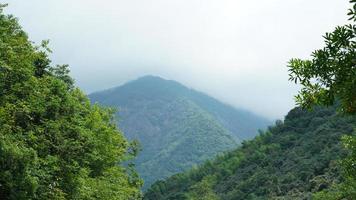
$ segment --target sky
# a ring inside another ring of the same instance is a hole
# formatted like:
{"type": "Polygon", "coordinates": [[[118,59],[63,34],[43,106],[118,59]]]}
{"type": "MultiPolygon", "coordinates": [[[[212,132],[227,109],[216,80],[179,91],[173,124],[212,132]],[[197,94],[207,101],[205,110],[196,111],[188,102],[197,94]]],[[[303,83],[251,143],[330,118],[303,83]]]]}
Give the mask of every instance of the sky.
{"type": "Polygon", "coordinates": [[[348,0],[200,0],[54,0],[0,0],[9,4],[5,12],[16,16],[31,40],[37,43],[45,39],[50,39],[50,47],[53,51],[51,58],[54,64],[69,64],[77,85],[87,93],[114,87],[145,75],[155,75],[167,79],[175,80],[189,87],[206,93],[224,102],[239,108],[243,108],[272,119],[282,119],[295,104],[293,97],[300,87],[288,81],[288,72],[287,63],[292,58],[309,58],[312,51],[323,47],[323,34],[333,31],[334,27],[347,23],[348,0]]]}

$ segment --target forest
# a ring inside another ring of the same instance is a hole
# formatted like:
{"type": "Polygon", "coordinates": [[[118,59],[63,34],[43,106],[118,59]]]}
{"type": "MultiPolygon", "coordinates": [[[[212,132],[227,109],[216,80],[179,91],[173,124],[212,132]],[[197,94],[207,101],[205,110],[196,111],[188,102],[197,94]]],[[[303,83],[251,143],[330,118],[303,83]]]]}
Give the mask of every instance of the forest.
{"type": "Polygon", "coordinates": [[[319,192],[343,181],[342,170],[337,162],[345,158],[347,153],[340,141],[344,134],[355,136],[356,120],[355,116],[343,116],[336,113],[335,106],[328,108],[317,107],[310,111],[296,108],[289,112],[284,121],[278,121],[266,131],[250,141],[243,142],[241,146],[235,150],[227,153],[187,172],[175,175],[163,181],[158,181],[146,192],[145,199],[235,199],[310,199],[313,194],[320,196],[319,192]]]}
{"type": "MultiPolygon", "coordinates": [[[[104,98],[93,101],[95,93],[89,96],[76,86],[74,79],[70,76],[69,65],[54,65],[49,57],[52,53],[47,39],[38,44],[32,42],[16,17],[5,13],[6,5],[0,3],[0,199],[9,200],[81,199],[126,200],[177,200],[300,199],[356,199],[356,9],[356,0],[350,0],[349,24],[336,27],[334,31],[324,35],[324,47],[313,52],[309,59],[294,58],[288,62],[289,80],[301,86],[299,93],[295,98],[297,106],[290,111],[283,120],[279,120],[264,130],[248,134],[239,132],[268,125],[268,121],[250,113],[236,110],[201,93],[187,90],[179,84],[168,82],[185,91],[175,96],[173,89],[163,92],[154,93],[166,87],[153,86],[159,90],[147,89],[150,101],[138,95],[137,101],[132,101],[134,93],[124,90],[119,96],[129,94],[128,98],[113,102],[123,101],[127,109],[133,109],[138,127],[147,121],[145,128],[163,129],[156,138],[143,145],[133,137],[127,137],[121,128],[119,107],[109,104],[104,98]],[[140,163],[140,150],[148,146],[153,153],[140,163]],[[233,118],[241,117],[247,123],[235,127],[233,118]],[[153,113],[151,117],[139,117],[140,111],[147,115],[153,113]],[[144,180],[148,180],[150,187],[144,188],[144,180]],[[159,146],[166,140],[169,146],[159,146]],[[165,169],[165,174],[159,174],[165,169]]],[[[136,130],[125,124],[124,131],[136,130]]],[[[143,134],[139,128],[134,134],[143,134]]],[[[147,83],[139,87],[149,87],[147,83]]]]}
{"type": "Polygon", "coordinates": [[[0,10],[0,81],[0,199],[119,199],[136,199],[141,197],[140,188],[142,184],[141,180],[133,169],[123,165],[135,152],[135,147],[126,140],[113,122],[113,111],[96,105],[91,105],[86,95],[73,85],[73,80],[68,75],[68,69],[66,65],[58,66],[52,66],[48,55],[49,51],[46,40],[39,47],[30,42],[26,33],[22,30],[15,17],[3,14],[4,5],[1,5],[0,10]]]}
{"type": "Polygon", "coordinates": [[[111,89],[94,93],[89,95],[92,102],[107,106],[113,107],[118,110],[116,120],[118,125],[129,140],[138,141],[141,149],[134,162],[139,175],[144,181],[143,191],[147,188],[156,181],[186,170],[226,151],[234,149],[243,140],[250,139],[259,134],[257,130],[266,128],[271,122],[264,118],[240,109],[236,109],[200,92],[188,88],[176,82],[152,76],[145,76],[118,87],[111,89]]]}

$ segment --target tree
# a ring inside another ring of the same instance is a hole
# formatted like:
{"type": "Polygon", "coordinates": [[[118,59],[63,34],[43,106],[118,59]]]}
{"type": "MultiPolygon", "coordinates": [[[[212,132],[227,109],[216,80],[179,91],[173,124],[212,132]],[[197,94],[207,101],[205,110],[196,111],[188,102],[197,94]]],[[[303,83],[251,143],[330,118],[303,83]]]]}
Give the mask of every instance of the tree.
{"type": "MultiPolygon", "coordinates": [[[[351,24],[336,27],[333,33],[328,33],[324,36],[326,45],[323,49],[316,50],[312,55],[312,60],[293,59],[289,62],[290,80],[301,83],[303,87],[300,92],[296,97],[297,103],[304,107],[310,107],[314,105],[331,105],[340,100],[340,112],[354,115],[356,112],[356,26],[356,0],[351,0],[352,7],[348,13],[351,24]]],[[[342,167],[344,171],[344,182],[339,184],[328,190],[315,194],[315,199],[331,199],[356,198],[356,175],[355,171],[356,161],[356,137],[354,132],[353,136],[344,136],[343,141],[344,145],[349,152],[349,156],[341,162],[342,167]]]]}
{"type": "Polygon", "coordinates": [[[334,102],[339,100],[341,103],[341,111],[354,114],[356,111],[356,43],[356,27],[355,23],[356,19],[356,0],[351,0],[352,8],[349,12],[350,20],[351,24],[337,27],[334,32],[328,33],[324,36],[325,40],[325,47],[321,49],[317,50],[312,53],[312,59],[308,60],[297,59],[293,59],[289,62],[290,80],[300,83],[303,87],[296,97],[296,100],[298,104],[304,107],[310,107],[313,105],[332,105],[334,102]]]}
{"type": "Polygon", "coordinates": [[[123,163],[136,152],[133,146],[129,144],[113,122],[113,110],[95,105],[91,105],[87,97],[79,89],[74,87],[72,78],[68,75],[69,71],[66,65],[60,66],[52,66],[48,54],[47,42],[43,42],[39,47],[30,42],[26,33],[22,30],[15,17],[3,13],[4,5],[0,5],[0,199],[120,199],[138,199],[141,194],[140,189],[142,182],[132,167],[124,167],[123,163]]]}
{"type": "Polygon", "coordinates": [[[212,188],[213,185],[215,180],[214,181],[215,177],[211,176],[206,176],[202,181],[198,183],[191,187],[191,190],[189,199],[194,200],[219,200],[219,198],[214,192],[212,188]]]}

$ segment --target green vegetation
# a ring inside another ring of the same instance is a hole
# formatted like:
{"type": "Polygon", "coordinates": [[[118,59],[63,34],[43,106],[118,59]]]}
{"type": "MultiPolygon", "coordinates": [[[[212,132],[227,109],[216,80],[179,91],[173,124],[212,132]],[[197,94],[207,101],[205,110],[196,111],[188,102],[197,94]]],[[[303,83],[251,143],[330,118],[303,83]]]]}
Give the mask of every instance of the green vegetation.
{"type": "Polygon", "coordinates": [[[176,82],[172,81],[164,80],[160,78],[151,76],[147,76],[113,89],[97,93],[91,94],[90,99],[94,102],[98,102],[104,105],[112,106],[118,108],[118,124],[124,131],[127,137],[132,140],[136,139],[142,144],[142,150],[139,154],[136,163],[137,169],[140,175],[145,181],[145,188],[150,185],[156,180],[165,178],[174,174],[188,169],[220,153],[236,147],[240,137],[244,139],[250,138],[257,134],[257,128],[262,128],[267,126],[268,121],[254,115],[245,111],[235,109],[201,93],[189,89],[176,82]]]}
{"type": "MultiPolygon", "coordinates": [[[[272,123],[264,118],[245,110],[235,108],[229,105],[223,103],[205,94],[186,87],[177,82],[169,80],[165,80],[159,77],[151,76],[146,76],[130,82],[122,86],[104,91],[95,93],[89,95],[90,99],[94,102],[96,101],[102,104],[111,106],[118,107],[120,117],[124,126],[128,117],[130,118],[135,114],[139,113],[130,111],[137,108],[151,109],[155,112],[159,112],[160,104],[164,105],[178,99],[184,99],[189,101],[212,116],[215,120],[228,130],[232,136],[238,141],[252,139],[258,134],[258,129],[265,128],[272,123]],[[150,104],[150,108],[146,107],[150,104]]],[[[157,116],[156,121],[160,121],[162,116],[157,116]]],[[[147,116],[149,113],[143,113],[147,116]]]]}
{"type": "Polygon", "coordinates": [[[351,0],[352,8],[349,12],[350,20],[353,24],[337,27],[333,33],[328,33],[325,37],[326,47],[313,53],[311,60],[292,59],[289,64],[290,80],[301,83],[303,87],[296,99],[297,103],[301,106],[310,110],[296,108],[289,112],[284,121],[277,121],[275,126],[271,127],[251,141],[243,143],[241,147],[236,150],[219,157],[187,172],[175,175],[164,181],[157,181],[146,193],[144,199],[150,200],[169,199],[175,200],[184,199],[235,199],[321,199],[356,199],[356,118],[355,114],[356,86],[356,54],[355,50],[356,44],[355,38],[356,34],[356,0],[351,0]],[[316,105],[333,106],[328,108],[316,107],[316,105]]]}
{"type": "Polygon", "coordinates": [[[356,125],[356,117],[337,114],[335,106],[329,108],[316,108],[312,111],[296,108],[289,112],[284,121],[277,121],[275,126],[271,127],[253,140],[245,142],[237,149],[206,163],[187,172],[175,175],[164,181],[157,181],[146,193],[144,199],[156,200],[165,199],[199,199],[205,195],[209,195],[206,199],[231,199],[235,200],[244,199],[310,199],[313,193],[332,187],[336,183],[345,180],[340,176],[341,170],[338,166],[338,160],[345,157],[347,153],[340,141],[342,135],[352,132],[356,125]]]}
{"type": "Polygon", "coordinates": [[[309,107],[313,105],[333,105],[336,99],[342,103],[340,107],[343,112],[356,114],[356,50],[356,0],[351,0],[352,8],[349,12],[350,20],[351,24],[337,27],[334,32],[328,33],[324,36],[325,40],[325,47],[313,52],[311,60],[292,59],[289,64],[290,80],[300,83],[303,87],[296,99],[297,103],[304,107],[309,107]]]}
{"type": "Polygon", "coordinates": [[[119,87],[90,95],[91,101],[118,108],[120,116],[117,120],[114,110],[91,104],[88,98],[75,86],[67,65],[52,66],[49,56],[48,40],[38,46],[34,45],[13,16],[3,14],[4,4],[0,6],[0,199],[8,200],[17,199],[64,199],[102,199],[133,200],[142,198],[149,200],[182,200],[315,199],[356,199],[356,59],[356,0],[351,0],[352,7],[349,13],[351,24],[337,27],[335,31],[325,35],[325,47],[314,52],[310,60],[292,59],[289,64],[290,80],[303,86],[296,100],[300,106],[290,111],[283,121],[279,121],[257,136],[257,130],[266,126],[270,122],[246,111],[236,109],[206,95],[187,88],[176,82],[150,76],[144,77],[119,87]],[[143,183],[134,169],[133,162],[137,165],[137,169],[149,188],[143,198],[140,189],[143,183]],[[117,126],[122,127],[132,143],[127,141],[117,126]],[[135,158],[140,148],[136,140],[140,141],[142,152],[135,158]],[[225,152],[237,146],[241,142],[240,146],[233,151],[225,152]]]}
{"type": "Polygon", "coordinates": [[[140,191],[141,181],[131,167],[124,167],[121,163],[127,160],[135,151],[134,147],[128,143],[113,122],[113,112],[95,105],[91,106],[86,96],[78,89],[73,86],[73,81],[68,74],[67,66],[51,66],[48,54],[47,41],[40,46],[34,46],[13,16],[3,14],[3,4],[0,8],[0,167],[0,199],[8,200],[35,199],[118,199],[136,199],[140,197],[140,191]]]}
{"type": "Polygon", "coordinates": [[[356,0],[351,0],[352,8],[349,13],[352,24],[338,27],[333,33],[328,33],[325,37],[326,47],[314,52],[311,60],[292,59],[289,64],[290,74],[290,80],[301,83],[303,87],[296,99],[297,103],[301,106],[310,110],[295,108],[287,115],[284,122],[277,121],[276,125],[249,142],[245,142],[240,148],[217,158],[187,172],[173,176],[164,181],[157,181],[146,193],[144,199],[225,199],[312,199],[356,199],[356,118],[355,114],[356,86],[356,54],[355,50],[356,44],[355,38],[356,34],[356,0]],[[316,105],[333,106],[328,108],[316,107],[316,105]]]}
{"type": "MultiPolygon", "coordinates": [[[[348,13],[351,24],[337,27],[334,32],[328,33],[324,36],[326,45],[324,48],[316,51],[312,54],[313,60],[308,60],[294,59],[290,61],[290,79],[297,83],[299,82],[304,86],[296,98],[298,103],[304,107],[309,107],[313,105],[331,105],[336,101],[341,102],[339,110],[343,113],[354,115],[356,114],[356,23],[356,0],[350,0],[352,7],[348,13]]],[[[343,139],[344,145],[349,153],[348,157],[342,160],[341,164],[343,171],[343,182],[338,184],[334,184],[331,189],[319,192],[315,195],[315,199],[342,199],[349,198],[356,199],[356,137],[355,134],[352,136],[345,136],[343,139]]]]}

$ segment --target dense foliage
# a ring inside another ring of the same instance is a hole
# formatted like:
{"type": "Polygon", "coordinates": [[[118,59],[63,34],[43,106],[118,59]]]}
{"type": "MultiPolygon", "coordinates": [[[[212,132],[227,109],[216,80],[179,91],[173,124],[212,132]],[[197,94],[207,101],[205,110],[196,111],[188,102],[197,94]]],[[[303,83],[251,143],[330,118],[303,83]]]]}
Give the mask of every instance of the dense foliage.
{"type": "MultiPolygon", "coordinates": [[[[339,110],[343,113],[354,115],[356,114],[356,23],[356,0],[350,0],[352,7],[348,13],[351,24],[337,27],[334,32],[328,33],[324,36],[326,45],[323,49],[317,50],[312,54],[312,59],[308,60],[294,59],[290,61],[290,80],[301,83],[303,87],[296,99],[298,103],[304,107],[309,107],[317,104],[322,105],[331,105],[336,101],[341,102],[339,110]]],[[[320,192],[315,195],[315,199],[356,199],[356,136],[345,136],[343,139],[344,145],[349,153],[348,157],[342,160],[341,164],[343,171],[343,183],[335,184],[330,189],[320,192]]]]}
{"type": "Polygon", "coordinates": [[[172,81],[164,80],[158,77],[147,76],[116,88],[90,95],[90,100],[106,105],[117,107],[119,111],[119,125],[124,131],[127,137],[131,139],[136,139],[142,144],[142,150],[139,154],[136,163],[138,172],[145,182],[146,187],[158,179],[161,179],[190,168],[194,165],[201,163],[219,153],[236,147],[236,143],[233,138],[238,142],[240,138],[246,139],[255,136],[258,128],[262,128],[267,126],[268,121],[245,111],[235,109],[201,93],[189,89],[176,82],[172,81]]]}
{"type": "Polygon", "coordinates": [[[323,49],[316,50],[312,55],[312,59],[308,60],[296,59],[292,59],[289,64],[290,75],[290,79],[303,86],[298,96],[296,96],[297,103],[304,107],[309,107],[313,105],[330,105],[334,104],[335,100],[340,100],[341,104],[341,111],[356,114],[356,23],[356,0],[351,0],[352,8],[349,12],[350,20],[351,24],[337,27],[334,32],[328,33],[324,36],[326,45],[323,49]]]}
{"type": "Polygon", "coordinates": [[[111,110],[101,108],[96,105],[92,106],[84,94],[78,89],[73,86],[73,81],[68,74],[67,65],[52,67],[48,55],[47,41],[41,46],[34,46],[13,16],[4,14],[2,5],[0,11],[0,199],[8,200],[35,199],[135,199],[139,197],[141,181],[132,169],[123,167],[120,163],[124,162],[132,151],[131,147],[113,122],[111,110]]]}
{"type": "Polygon", "coordinates": [[[340,141],[343,134],[351,133],[356,126],[356,116],[344,116],[337,114],[335,106],[328,108],[316,108],[310,112],[297,107],[288,113],[284,121],[277,121],[275,126],[271,127],[253,140],[245,142],[237,149],[184,173],[175,175],[164,181],[158,181],[147,191],[144,198],[151,200],[169,199],[173,200],[186,199],[222,199],[226,200],[253,199],[310,199],[313,193],[327,189],[344,179],[340,176],[341,170],[338,166],[338,160],[345,157],[347,154],[340,141]]]}

